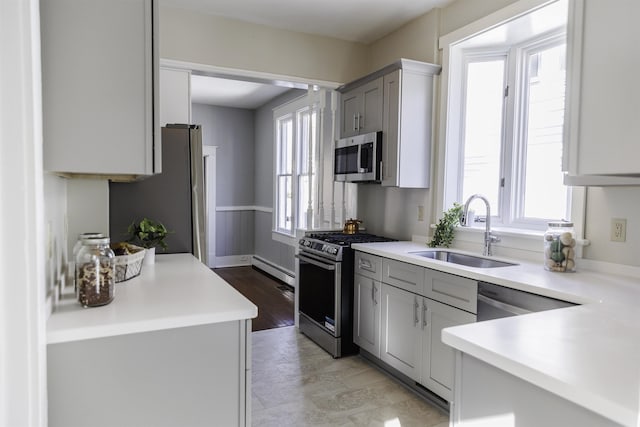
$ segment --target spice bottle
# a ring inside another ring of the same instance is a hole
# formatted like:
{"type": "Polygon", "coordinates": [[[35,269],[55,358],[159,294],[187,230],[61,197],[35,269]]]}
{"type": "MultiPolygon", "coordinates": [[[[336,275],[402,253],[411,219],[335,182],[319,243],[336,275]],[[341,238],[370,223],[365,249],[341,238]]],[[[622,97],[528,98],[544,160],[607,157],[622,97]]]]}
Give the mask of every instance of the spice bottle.
{"type": "Polygon", "coordinates": [[[75,275],[76,279],[76,295],[78,300],[83,307],[92,307],[104,305],[109,303],[114,299],[115,277],[115,257],[114,253],[109,246],[110,240],[107,236],[98,238],[87,238],[79,250],[76,259],[75,275]]]}
{"type": "Polygon", "coordinates": [[[557,272],[573,272],[576,270],[575,265],[575,247],[576,243],[573,223],[564,221],[548,222],[548,228],[544,235],[544,266],[546,270],[557,272]]]}

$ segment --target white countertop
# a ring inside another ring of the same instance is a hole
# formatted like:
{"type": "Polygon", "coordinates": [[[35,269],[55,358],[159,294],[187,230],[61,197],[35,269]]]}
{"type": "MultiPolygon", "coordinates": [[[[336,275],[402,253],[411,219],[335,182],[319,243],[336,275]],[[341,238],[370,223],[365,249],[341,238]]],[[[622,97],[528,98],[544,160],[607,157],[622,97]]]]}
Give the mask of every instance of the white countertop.
{"type": "Polygon", "coordinates": [[[579,306],[459,326],[443,330],[442,339],[448,345],[623,425],[640,426],[640,312],[637,307],[640,302],[640,280],[626,277],[578,270],[574,273],[555,273],[544,270],[542,264],[513,260],[520,264],[516,266],[483,269],[463,266],[425,258],[410,253],[429,249],[425,245],[412,242],[390,242],[351,245],[357,250],[479,280],[582,304],[579,306]]]}
{"type": "Polygon", "coordinates": [[[65,293],[48,320],[47,329],[47,343],[50,344],[142,332],[255,318],[257,314],[257,307],[216,274],[190,254],[157,254],[155,264],[144,265],[139,276],[124,282],[116,283],[114,300],[108,305],[91,308],[83,308],[76,302],[72,291],[65,293]]]}

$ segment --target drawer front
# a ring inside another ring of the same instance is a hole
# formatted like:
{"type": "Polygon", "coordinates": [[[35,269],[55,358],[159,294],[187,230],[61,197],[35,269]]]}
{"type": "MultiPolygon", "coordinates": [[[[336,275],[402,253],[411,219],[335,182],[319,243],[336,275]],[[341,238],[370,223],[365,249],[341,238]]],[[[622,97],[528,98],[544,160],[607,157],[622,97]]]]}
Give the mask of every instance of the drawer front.
{"type": "Polygon", "coordinates": [[[385,258],[383,261],[383,275],[382,280],[383,282],[420,295],[424,295],[425,268],[410,264],[385,258]]]}
{"type": "Polygon", "coordinates": [[[477,282],[473,280],[429,269],[425,269],[425,295],[429,298],[461,309],[473,313],[477,313],[477,282]]]}
{"type": "Polygon", "coordinates": [[[367,277],[377,281],[382,281],[382,259],[381,257],[357,251],[355,254],[354,266],[355,273],[365,277],[367,277]]]}

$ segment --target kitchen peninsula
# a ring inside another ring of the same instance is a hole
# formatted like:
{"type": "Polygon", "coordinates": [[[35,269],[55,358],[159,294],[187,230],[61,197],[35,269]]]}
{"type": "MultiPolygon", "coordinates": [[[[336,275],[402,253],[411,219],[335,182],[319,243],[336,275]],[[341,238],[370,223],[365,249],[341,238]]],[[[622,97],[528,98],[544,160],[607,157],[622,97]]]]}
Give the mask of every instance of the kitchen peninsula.
{"type": "Polygon", "coordinates": [[[190,254],[157,255],[155,264],[143,266],[141,276],[116,284],[114,302],[105,306],[85,310],[74,300],[73,295],[65,295],[48,321],[47,329],[49,426],[101,425],[147,425],[162,426],[215,424],[220,425],[250,425],[251,318],[257,317],[257,307],[190,254]]]}
{"type": "Polygon", "coordinates": [[[480,282],[485,282],[579,304],[571,307],[450,327],[442,330],[441,341],[455,349],[455,378],[452,392],[451,420],[455,426],[571,425],[592,426],[617,425],[636,426],[640,417],[640,376],[638,366],[640,358],[640,318],[636,305],[640,298],[640,281],[636,278],[579,269],[576,273],[556,273],[544,270],[542,264],[516,260],[516,265],[497,268],[477,268],[427,258],[417,255],[426,249],[424,245],[412,242],[354,244],[356,251],[480,282]]]}

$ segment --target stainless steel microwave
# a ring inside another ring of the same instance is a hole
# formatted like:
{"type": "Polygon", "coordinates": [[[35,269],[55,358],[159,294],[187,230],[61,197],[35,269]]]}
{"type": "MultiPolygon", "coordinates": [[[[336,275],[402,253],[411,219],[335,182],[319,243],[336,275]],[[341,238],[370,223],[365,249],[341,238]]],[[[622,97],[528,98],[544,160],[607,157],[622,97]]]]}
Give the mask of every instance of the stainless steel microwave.
{"type": "Polygon", "coordinates": [[[334,176],[335,181],[358,182],[380,182],[381,178],[382,132],[378,131],[341,139],[336,142],[335,151],[334,176]]]}

